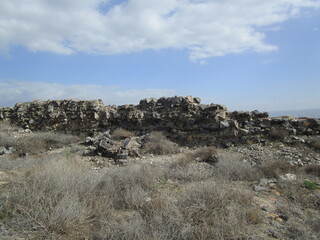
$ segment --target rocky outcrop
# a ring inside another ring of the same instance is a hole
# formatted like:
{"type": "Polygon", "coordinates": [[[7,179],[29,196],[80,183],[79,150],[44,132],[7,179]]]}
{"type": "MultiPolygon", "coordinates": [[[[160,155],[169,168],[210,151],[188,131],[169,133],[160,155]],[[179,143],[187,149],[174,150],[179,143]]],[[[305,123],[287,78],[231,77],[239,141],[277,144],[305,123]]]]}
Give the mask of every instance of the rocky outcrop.
{"type": "Polygon", "coordinates": [[[266,135],[273,129],[277,128],[289,135],[319,135],[320,129],[320,120],[308,118],[269,118],[267,113],[255,111],[249,112],[236,111],[232,112],[228,112],[225,106],[217,104],[206,105],[201,103],[200,98],[186,97],[175,97],[155,99],[153,98],[142,99],[138,105],[105,106],[101,100],[85,101],[73,100],[49,101],[37,101],[22,103],[18,103],[12,108],[0,108],[0,120],[8,120],[25,128],[33,130],[41,130],[66,132],[71,133],[92,133],[98,131],[104,131],[107,129],[120,127],[142,133],[158,130],[169,133],[172,138],[179,137],[186,140],[196,140],[203,139],[203,136],[219,138],[239,138],[247,136],[262,135],[266,135]]]}

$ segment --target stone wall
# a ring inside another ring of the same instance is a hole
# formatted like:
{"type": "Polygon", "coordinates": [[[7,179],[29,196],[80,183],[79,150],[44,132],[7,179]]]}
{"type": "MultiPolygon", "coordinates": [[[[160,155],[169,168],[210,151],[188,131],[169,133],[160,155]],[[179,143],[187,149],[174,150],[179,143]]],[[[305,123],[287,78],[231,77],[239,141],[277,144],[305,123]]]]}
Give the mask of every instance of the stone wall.
{"type": "Polygon", "coordinates": [[[22,103],[18,103],[12,108],[0,108],[0,120],[8,120],[20,126],[34,130],[55,131],[73,133],[89,133],[97,131],[103,131],[107,129],[120,127],[131,130],[138,131],[142,133],[157,130],[165,131],[173,137],[178,136],[187,138],[191,136],[200,136],[208,138],[208,136],[216,138],[240,138],[244,136],[265,135],[269,133],[273,127],[284,131],[289,134],[296,135],[319,135],[320,129],[320,120],[318,119],[285,117],[287,118],[269,118],[267,113],[262,113],[257,111],[249,112],[228,112],[226,106],[215,104],[206,105],[201,103],[199,98],[189,97],[175,97],[155,99],[151,98],[141,100],[138,105],[105,106],[101,100],[85,101],[74,100],[46,101],[37,101],[22,103]]]}

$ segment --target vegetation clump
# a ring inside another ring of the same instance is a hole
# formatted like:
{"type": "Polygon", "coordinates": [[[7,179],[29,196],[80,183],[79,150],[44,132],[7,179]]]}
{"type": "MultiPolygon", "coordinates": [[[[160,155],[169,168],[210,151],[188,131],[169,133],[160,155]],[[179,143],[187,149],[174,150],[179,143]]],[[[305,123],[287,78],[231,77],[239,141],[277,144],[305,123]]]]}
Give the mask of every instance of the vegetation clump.
{"type": "Polygon", "coordinates": [[[112,133],[112,139],[117,140],[123,140],[123,139],[135,136],[136,135],[132,132],[122,128],[119,128],[115,129],[112,133]]]}
{"type": "Polygon", "coordinates": [[[288,131],[287,131],[284,129],[278,126],[273,126],[275,127],[272,127],[269,133],[269,136],[273,139],[281,141],[288,137],[289,135],[288,131]]]}
{"type": "Polygon", "coordinates": [[[144,152],[147,153],[159,155],[164,154],[172,154],[177,152],[178,150],[177,144],[174,143],[169,140],[163,133],[156,131],[155,131],[146,136],[145,141],[146,141],[143,147],[144,152]]]}

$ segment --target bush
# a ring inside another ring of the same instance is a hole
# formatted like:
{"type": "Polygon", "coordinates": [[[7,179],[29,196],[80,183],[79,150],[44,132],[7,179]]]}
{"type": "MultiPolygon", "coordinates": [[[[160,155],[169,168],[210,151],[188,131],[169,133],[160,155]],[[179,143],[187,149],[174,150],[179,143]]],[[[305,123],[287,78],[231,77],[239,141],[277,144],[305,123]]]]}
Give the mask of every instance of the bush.
{"type": "MultiPolygon", "coordinates": [[[[252,217],[253,208],[251,205],[251,195],[243,189],[235,190],[230,188],[226,183],[213,180],[209,180],[203,182],[193,183],[187,187],[180,196],[178,204],[182,212],[185,224],[182,239],[245,239],[248,235],[249,225],[253,223],[253,215],[252,217]]],[[[261,222],[256,215],[254,221],[261,222]]]]}
{"type": "Polygon", "coordinates": [[[0,121],[0,131],[2,132],[6,132],[22,130],[23,129],[19,127],[15,125],[14,125],[7,121],[0,121]]]}
{"type": "Polygon", "coordinates": [[[112,139],[116,140],[120,140],[131,137],[135,136],[135,134],[133,132],[126,130],[122,128],[118,128],[114,130],[112,134],[112,139]]]}
{"type": "Polygon", "coordinates": [[[22,137],[16,140],[15,147],[16,150],[18,154],[25,154],[23,153],[35,154],[43,152],[51,149],[58,148],[74,143],[79,141],[79,138],[76,136],[64,134],[55,133],[47,132],[35,132],[22,137]]]}
{"type": "Polygon", "coordinates": [[[60,157],[51,159],[51,160],[26,172],[22,179],[13,182],[13,191],[10,201],[12,209],[10,211],[14,217],[13,221],[20,221],[23,219],[29,219],[27,226],[23,225],[18,227],[28,227],[28,223],[40,232],[66,234],[75,238],[87,233],[91,226],[95,213],[92,208],[92,204],[99,204],[91,202],[92,190],[94,186],[91,176],[86,170],[86,167],[78,161],[70,159],[66,159],[60,157]]]}
{"type": "MultiPolygon", "coordinates": [[[[114,236],[119,229],[119,222],[122,222],[122,227],[128,227],[127,231],[132,235],[131,229],[135,231],[133,222],[127,223],[127,217],[130,212],[135,212],[135,209],[139,210],[148,197],[152,195],[156,188],[157,182],[158,170],[147,167],[135,165],[128,167],[109,169],[101,172],[97,172],[90,170],[89,166],[79,160],[66,157],[62,155],[54,155],[50,159],[44,160],[39,164],[35,163],[33,168],[29,166],[23,176],[12,183],[12,195],[6,208],[8,222],[12,221],[11,224],[22,229],[32,229],[47,236],[51,234],[56,234],[64,236],[68,239],[78,239],[89,238],[93,235],[105,234],[106,229],[110,232],[105,236],[114,236]],[[101,229],[107,226],[118,226],[118,228],[111,228],[101,229]]],[[[130,219],[139,222],[138,213],[130,219]]]]}
{"type": "Polygon", "coordinates": [[[320,177],[320,165],[316,165],[314,164],[312,165],[308,165],[304,167],[304,169],[307,174],[310,174],[320,177]]]}
{"type": "Polygon", "coordinates": [[[287,132],[283,127],[277,126],[273,126],[275,127],[272,127],[269,133],[269,136],[274,139],[277,140],[283,140],[287,137],[289,136],[288,130],[287,132]]]}
{"type": "Polygon", "coordinates": [[[181,157],[179,158],[177,163],[180,165],[185,165],[189,164],[193,162],[206,162],[210,164],[214,164],[214,163],[218,162],[218,157],[216,148],[213,146],[209,146],[211,147],[202,147],[192,151],[185,154],[181,157]]]}
{"type": "Polygon", "coordinates": [[[176,153],[177,151],[177,144],[174,143],[169,140],[160,132],[153,132],[146,136],[146,142],[143,147],[143,151],[146,153],[156,154],[158,155],[165,154],[169,154],[176,153]]]}
{"type": "Polygon", "coordinates": [[[244,162],[241,161],[241,156],[237,154],[227,153],[223,153],[219,155],[219,161],[215,166],[214,171],[214,175],[219,178],[222,179],[230,181],[255,181],[260,179],[261,178],[261,174],[256,167],[251,165],[250,163],[244,162]]]}
{"type": "Polygon", "coordinates": [[[316,183],[310,180],[306,180],[308,179],[304,180],[304,184],[306,188],[308,188],[310,190],[320,189],[320,186],[316,183]]]}
{"type": "Polygon", "coordinates": [[[315,138],[311,138],[313,139],[311,140],[309,145],[314,148],[318,150],[320,150],[320,137],[313,137],[315,138]]]}
{"type": "Polygon", "coordinates": [[[116,209],[136,209],[149,197],[151,192],[155,189],[156,180],[159,176],[160,179],[160,172],[147,166],[135,165],[130,165],[130,167],[127,167],[109,170],[101,179],[98,185],[96,190],[108,196],[112,203],[111,206],[116,209]]]}
{"type": "Polygon", "coordinates": [[[6,148],[10,147],[14,147],[15,145],[15,143],[16,139],[9,135],[8,134],[0,133],[0,147],[6,147],[6,148]]]}
{"type": "Polygon", "coordinates": [[[289,173],[294,173],[298,171],[298,168],[295,166],[290,165],[288,162],[279,160],[278,161],[274,160],[274,161],[267,162],[262,165],[258,167],[258,169],[263,177],[268,178],[277,178],[280,176],[278,175],[289,173]]]}
{"type": "MultiPolygon", "coordinates": [[[[251,204],[251,195],[243,188],[236,189],[226,182],[211,178],[200,182],[176,185],[164,181],[168,169],[159,170],[159,166],[147,165],[130,165],[123,167],[108,168],[97,171],[91,170],[87,164],[79,159],[57,154],[44,159],[31,163],[33,167],[29,166],[21,177],[12,182],[12,194],[2,212],[6,226],[11,226],[16,231],[29,232],[34,239],[137,239],[141,240],[154,239],[241,239],[249,235],[251,224],[256,224],[260,222],[259,214],[254,213],[254,209],[251,204]]],[[[195,163],[208,166],[213,167],[204,163],[195,163]]]]}

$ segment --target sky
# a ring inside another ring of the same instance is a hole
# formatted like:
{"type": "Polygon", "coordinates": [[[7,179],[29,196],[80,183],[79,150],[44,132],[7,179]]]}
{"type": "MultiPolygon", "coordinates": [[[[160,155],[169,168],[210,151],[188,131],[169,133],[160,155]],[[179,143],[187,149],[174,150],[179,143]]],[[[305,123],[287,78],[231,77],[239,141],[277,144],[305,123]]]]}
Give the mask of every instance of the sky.
{"type": "Polygon", "coordinates": [[[139,100],[147,97],[194,96],[200,97],[203,103],[216,103],[226,105],[229,110],[249,110],[272,111],[320,108],[320,0],[117,0],[0,0],[0,107],[11,106],[18,102],[54,99],[102,99],[106,105],[138,104],[139,100]]]}

